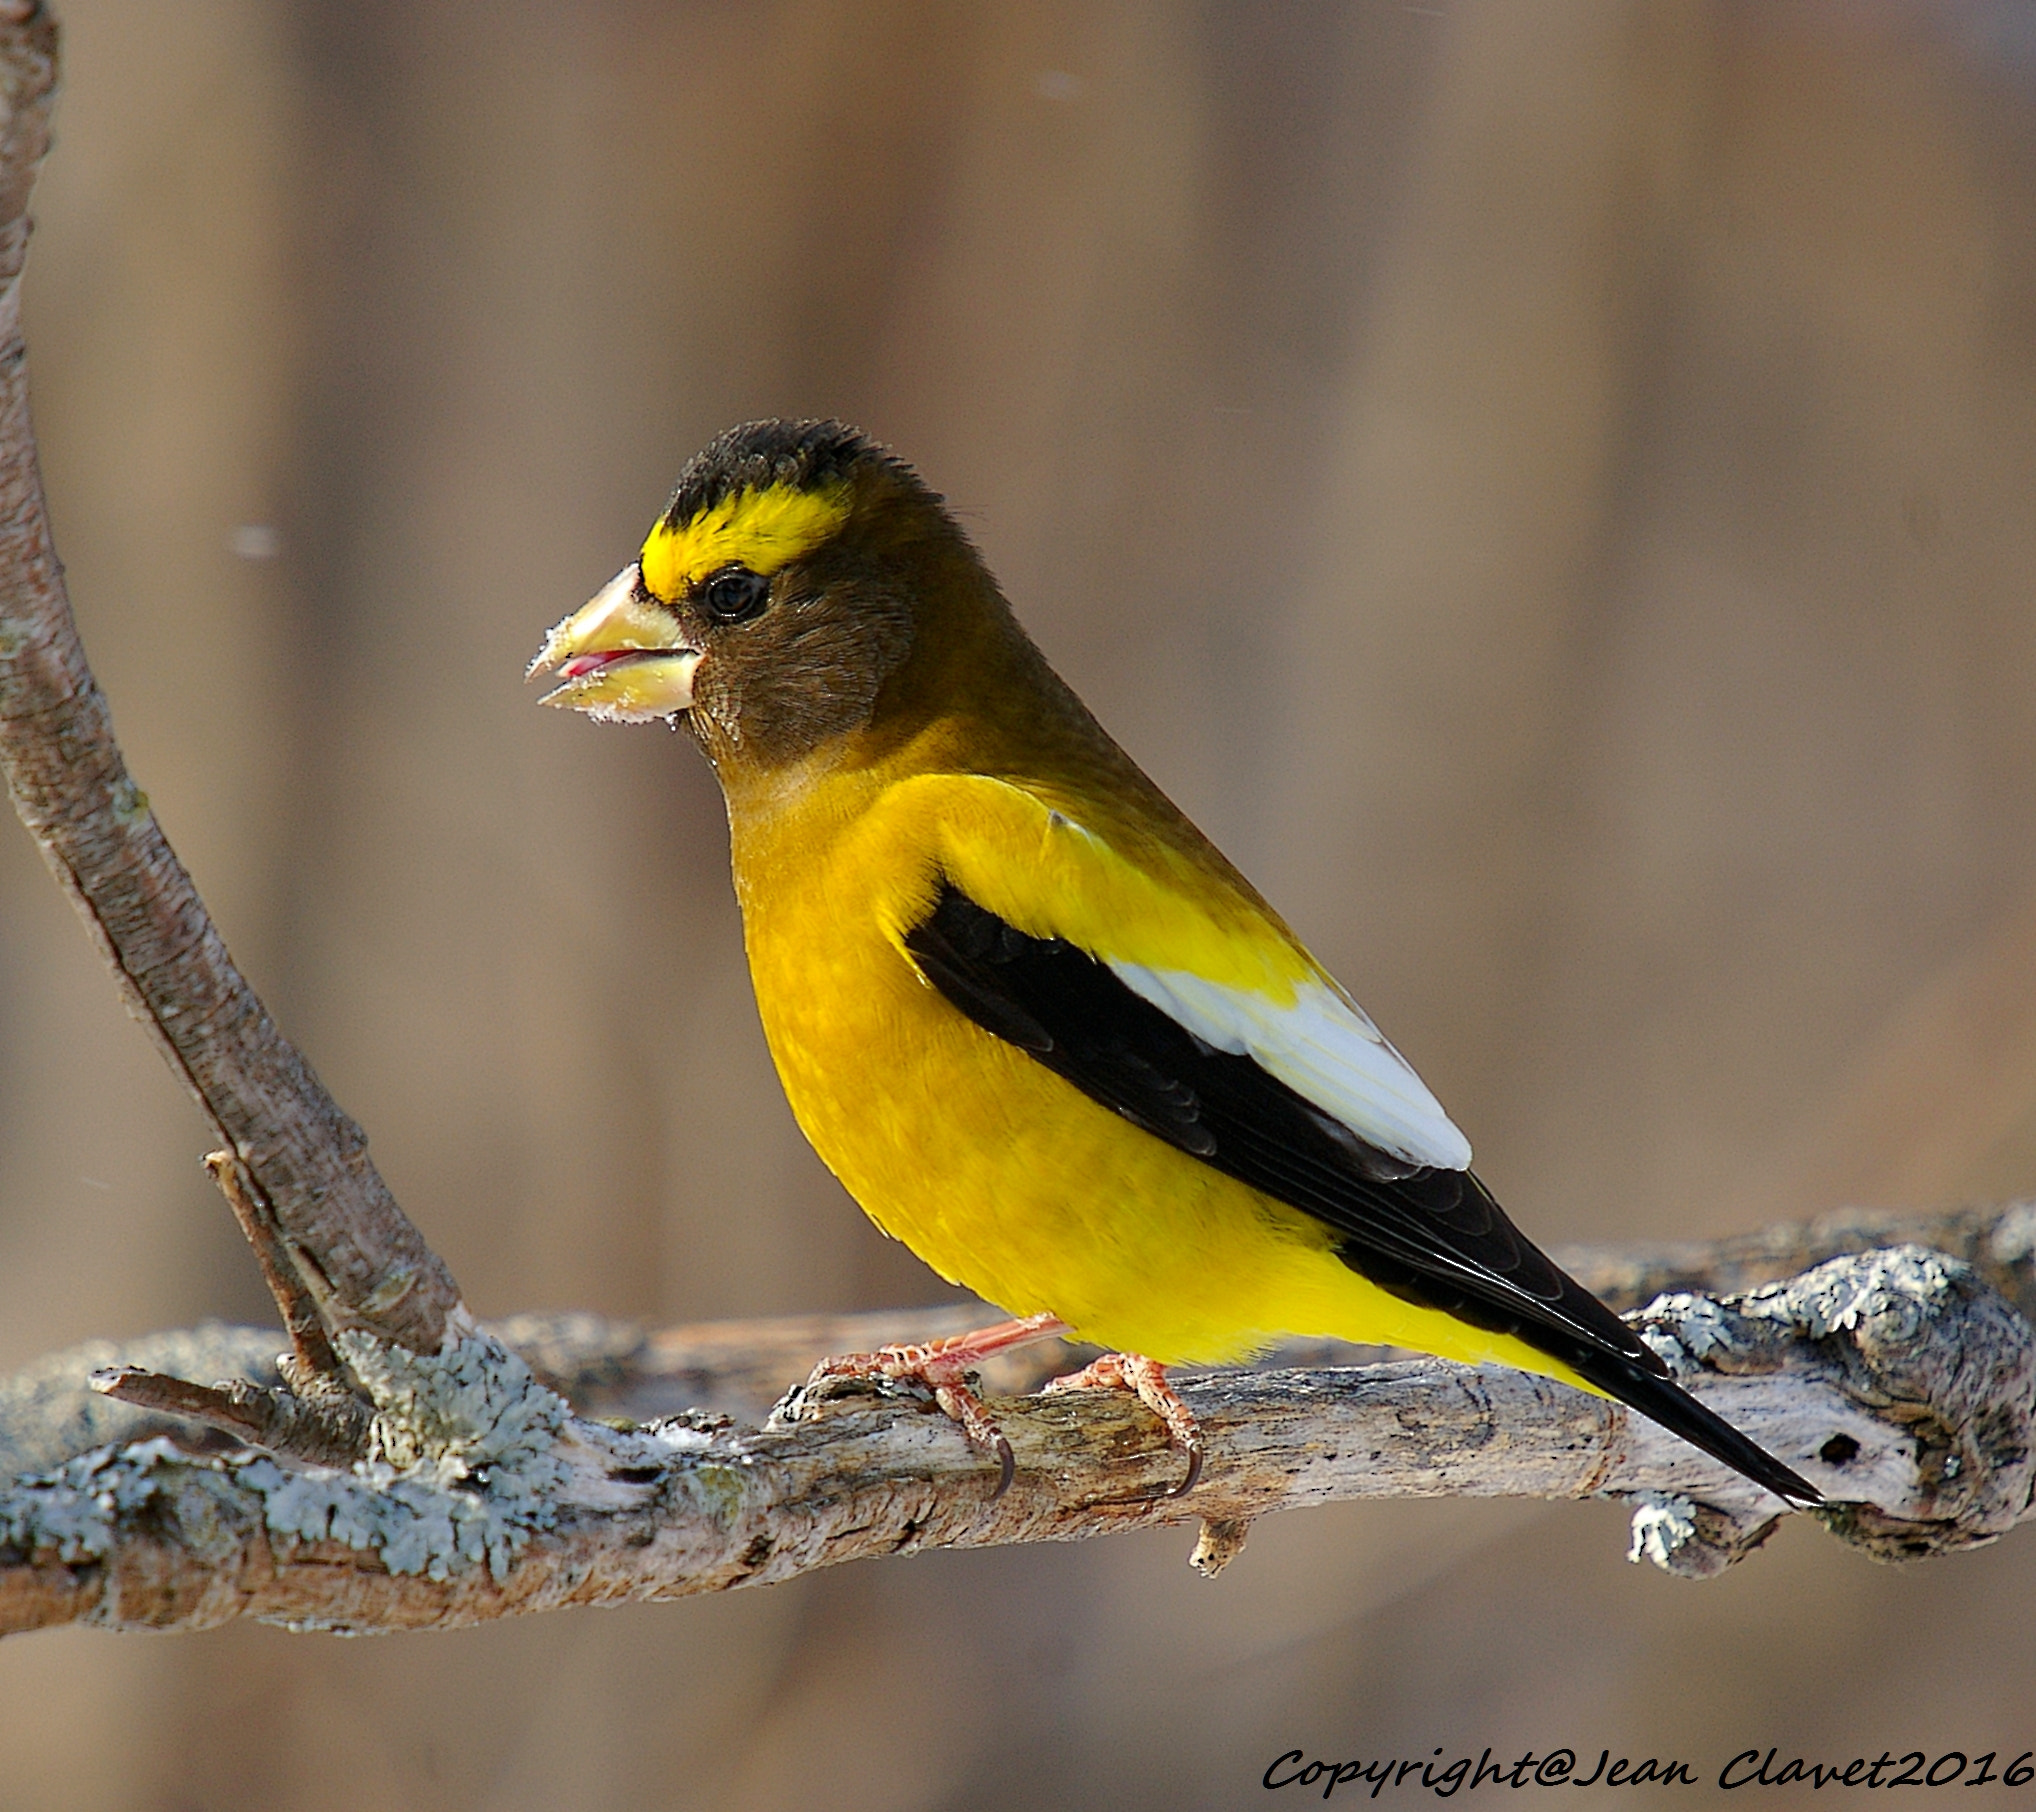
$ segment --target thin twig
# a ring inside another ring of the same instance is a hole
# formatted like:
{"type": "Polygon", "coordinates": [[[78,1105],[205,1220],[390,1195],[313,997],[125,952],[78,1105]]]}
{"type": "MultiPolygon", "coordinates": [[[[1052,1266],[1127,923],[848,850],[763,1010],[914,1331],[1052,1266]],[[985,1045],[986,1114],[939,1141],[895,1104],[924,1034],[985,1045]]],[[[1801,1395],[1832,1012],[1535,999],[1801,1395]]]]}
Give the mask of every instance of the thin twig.
{"type": "Polygon", "coordinates": [[[203,1163],[232,1209],[243,1234],[252,1249],[291,1342],[295,1374],[306,1383],[313,1379],[344,1379],[344,1367],[332,1345],[311,1292],[306,1287],[271,1217],[269,1207],[254,1194],[243,1166],[231,1152],[217,1151],[207,1154],[203,1163]]]}
{"type": "Polygon", "coordinates": [[[267,1421],[259,1412],[223,1389],[198,1385],[188,1381],[136,1367],[123,1366],[96,1371],[87,1379],[91,1389],[134,1407],[174,1417],[195,1420],[218,1429],[250,1445],[262,1445],[267,1421]]]}

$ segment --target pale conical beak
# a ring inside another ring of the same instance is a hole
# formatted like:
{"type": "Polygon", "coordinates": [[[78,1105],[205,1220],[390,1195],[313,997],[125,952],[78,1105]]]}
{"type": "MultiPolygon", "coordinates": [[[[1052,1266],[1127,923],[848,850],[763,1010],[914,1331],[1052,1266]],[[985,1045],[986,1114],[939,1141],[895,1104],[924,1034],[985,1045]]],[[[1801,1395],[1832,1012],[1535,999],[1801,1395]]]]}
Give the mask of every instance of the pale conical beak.
{"type": "Polygon", "coordinates": [[[632,562],[583,607],[553,627],[525,677],[555,671],[563,683],[542,698],[544,704],[575,708],[603,721],[642,722],[669,718],[691,708],[693,676],[702,652],[686,642],[674,618],[656,602],[640,595],[639,567],[632,562]]]}

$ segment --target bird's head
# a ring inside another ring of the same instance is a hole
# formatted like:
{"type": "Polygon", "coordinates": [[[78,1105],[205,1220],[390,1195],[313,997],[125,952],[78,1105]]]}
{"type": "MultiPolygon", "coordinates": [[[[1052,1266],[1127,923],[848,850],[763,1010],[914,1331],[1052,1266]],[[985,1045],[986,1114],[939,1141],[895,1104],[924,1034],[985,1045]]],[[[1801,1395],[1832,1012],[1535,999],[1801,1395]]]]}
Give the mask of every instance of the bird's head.
{"type": "Polygon", "coordinates": [[[1009,620],[993,584],[940,501],[905,464],[841,423],[767,421],[729,429],[693,458],[635,559],[589,602],[552,629],[529,672],[555,674],[562,683],[543,700],[613,722],[685,721],[718,765],[777,768],[870,725],[913,656],[1009,620]]]}

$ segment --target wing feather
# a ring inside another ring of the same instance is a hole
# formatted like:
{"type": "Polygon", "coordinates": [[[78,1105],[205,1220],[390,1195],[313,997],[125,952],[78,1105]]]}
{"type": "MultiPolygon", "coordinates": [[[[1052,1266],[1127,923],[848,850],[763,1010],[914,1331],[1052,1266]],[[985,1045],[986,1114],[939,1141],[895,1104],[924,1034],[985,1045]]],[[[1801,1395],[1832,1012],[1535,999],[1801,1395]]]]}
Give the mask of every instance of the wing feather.
{"type": "Polygon", "coordinates": [[[1333,1228],[1343,1261],[1397,1294],[1480,1325],[1562,1352],[1577,1346],[1654,1364],[1628,1328],[1517,1233],[1475,1176],[1466,1171],[1380,1162],[1381,1153],[1245,1053],[1223,1050],[1132,989],[1108,966],[1064,940],[1032,938],[1009,925],[948,882],[904,944],[923,975],[962,1012],[1144,1130],[1333,1228]]]}
{"type": "MultiPolygon", "coordinates": [[[[1249,1057],[1372,1149],[1410,1168],[1466,1169],[1472,1147],[1420,1078],[1361,1010],[1219,855],[1200,840],[1184,848],[1114,824],[1107,835],[1090,826],[1086,807],[1013,782],[982,776],[925,776],[894,789],[885,834],[896,835],[900,818],[923,814],[926,832],[908,839],[939,851],[939,872],[976,903],[1026,937],[1065,941],[1105,964],[1129,989],[1216,1050],[1249,1057]]],[[[923,915],[923,898],[895,930],[901,941],[923,915]]]]}
{"type": "Polygon", "coordinates": [[[1217,1050],[1244,1055],[1369,1144],[1418,1168],[1468,1169],[1473,1158],[1470,1144],[1415,1072],[1355,1004],[1329,982],[1302,982],[1286,1004],[1258,992],[1124,961],[1106,964],[1131,990],[1217,1050]]]}

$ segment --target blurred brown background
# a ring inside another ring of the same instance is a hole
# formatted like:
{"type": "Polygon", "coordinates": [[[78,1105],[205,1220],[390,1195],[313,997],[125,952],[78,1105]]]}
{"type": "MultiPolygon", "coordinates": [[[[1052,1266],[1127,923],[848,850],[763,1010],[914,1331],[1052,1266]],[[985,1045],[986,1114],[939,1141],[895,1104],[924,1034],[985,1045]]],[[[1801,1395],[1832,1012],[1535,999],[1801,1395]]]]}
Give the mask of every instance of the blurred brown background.
{"type": "MultiPolygon", "coordinates": [[[[683,741],[535,710],[519,676],[542,630],[626,559],[686,453],[737,418],[838,412],[896,445],[957,503],[1047,650],[1128,746],[1261,883],[1427,1073],[1522,1221],[1547,1239],[1713,1233],[1848,1202],[1924,1206],[2036,1187],[2036,17],[2026,0],[1524,0],[803,4],[780,0],[67,0],[69,77],[30,270],[30,349],[52,503],[84,630],[137,772],[256,981],[373,1140],[386,1173],[484,1312],[581,1305],[654,1321],[940,1300],[939,1283],[867,1227],[796,1137],[754,1024],[711,778],[683,741]]],[[[1727,1580],[1696,1586],[1627,1566],[1616,1509],[1446,1504],[1340,1508],[1266,1522],[1220,1584],[1188,1572],[1188,1535],[906,1561],[728,1598],[355,1644],[252,1627],[157,1642],[64,1630],[0,1648],[0,1806],[31,1808],[1223,1808],[1259,1803],[1272,1757],[1574,1748],[1689,1758],[1702,1778],[1747,1745],[1815,1755],[2036,1747],[2036,1538],[1899,1574],[1796,1528],[1727,1580]]],[[[196,1168],[205,1133],[110,989],[24,836],[0,834],[0,1366],[78,1339],[264,1310],[252,1267],[196,1168]]]]}

